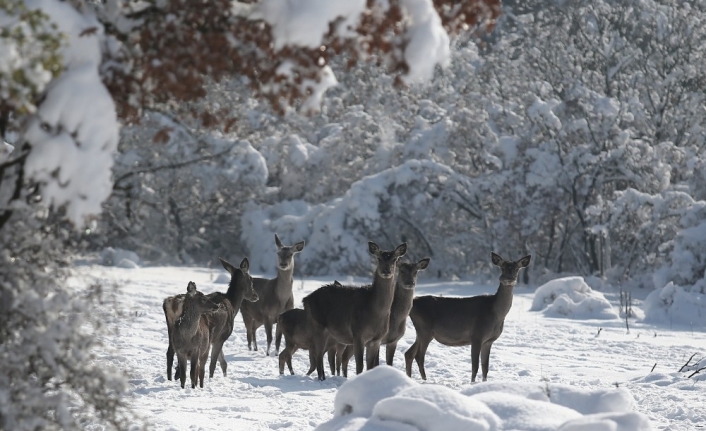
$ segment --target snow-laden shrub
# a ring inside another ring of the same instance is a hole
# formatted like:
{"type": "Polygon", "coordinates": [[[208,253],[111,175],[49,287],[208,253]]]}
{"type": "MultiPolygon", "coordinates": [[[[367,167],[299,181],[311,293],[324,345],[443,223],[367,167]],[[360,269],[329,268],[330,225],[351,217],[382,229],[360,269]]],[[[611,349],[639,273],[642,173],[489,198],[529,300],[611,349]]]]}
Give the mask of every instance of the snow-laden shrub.
{"type": "Polygon", "coordinates": [[[674,284],[671,282],[660,289],[656,289],[647,296],[643,303],[643,308],[645,315],[645,321],[654,323],[667,324],[674,324],[698,327],[702,328],[706,326],[706,294],[699,293],[674,284]]]}
{"type": "Polygon", "coordinates": [[[330,431],[344,429],[348,431],[367,430],[394,431],[398,430],[421,431],[488,431],[514,429],[541,431],[583,431],[587,430],[634,431],[649,431],[651,427],[646,416],[632,411],[635,402],[629,391],[623,388],[590,390],[575,388],[569,385],[518,383],[481,383],[459,392],[444,386],[429,384],[421,385],[409,379],[400,370],[382,365],[349,380],[340,387],[335,399],[334,418],[316,428],[317,431],[330,431]]]}
{"type": "Polygon", "coordinates": [[[602,293],[594,291],[587,285],[582,277],[568,277],[552,280],[537,288],[530,311],[542,311],[545,315],[553,317],[564,317],[578,319],[616,319],[620,317],[602,293]]]}
{"type": "Polygon", "coordinates": [[[367,275],[371,269],[367,241],[372,240],[384,248],[394,247],[405,239],[410,245],[410,259],[421,258],[433,254],[450,269],[462,267],[467,246],[461,234],[451,238],[435,233],[442,230],[447,217],[459,217],[454,212],[459,191],[468,189],[468,179],[442,164],[427,160],[410,160],[401,165],[364,178],[354,183],[343,196],[322,204],[313,205],[303,201],[285,201],[266,207],[250,206],[241,219],[242,240],[247,244],[254,271],[270,271],[274,264],[274,233],[278,234],[285,243],[305,240],[307,245],[298,260],[303,273],[312,275],[345,274],[367,275]]]}
{"type": "Polygon", "coordinates": [[[134,252],[118,248],[108,247],[101,251],[101,264],[105,266],[114,266],[124,268],[134,268],[138,267],[141,261],[138,255],[134,252]]]}

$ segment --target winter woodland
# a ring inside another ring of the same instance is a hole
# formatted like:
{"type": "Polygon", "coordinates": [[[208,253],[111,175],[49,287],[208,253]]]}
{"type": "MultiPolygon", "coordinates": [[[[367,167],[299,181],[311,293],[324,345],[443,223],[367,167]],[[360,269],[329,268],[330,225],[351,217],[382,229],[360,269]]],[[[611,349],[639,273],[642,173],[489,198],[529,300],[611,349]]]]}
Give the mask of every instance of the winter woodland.
{"type": "MultiPolygon", "coordinates": [[[[579,313],[617,317],[605,298],[581,282],[583,276],[594,288],[635,293],[643,299],[644,322],[685,325],[703,332],[706,318],[706,3],[665,0],[496,1],[492,0],[346,0],[166,2],[122,0],[0,0],[0,334],[0,429],[85,429],[86,421],[124,430],[141,422],[130,403],[131,389],[122,373],[96,359],[119,322],[120,286],[67,282],[74,258],[104,251],[104,264],[218,267],[217,257],[249,258],[253,274],[273,274],[273,235],[308,244],[297,258],[294,277],[371,276],[370,259],[364,244],[372,238],[389,248],[407,241],[411,261],[431,256],[433,265],[419,276],[423,280],[497,280],[488,258],[492,250],[512,259],[534,256],[520,282],[536,286],[565,275],[578,278],[538,292],[536,312],[562,292],[572,299],[542,311],[546,316],[579,313]]],[[[630,417],[624,429],[644,429],[642,419],[630,417]]],[[[393,414],[394,400],[369,415],[393,414]]],[[[488,430],[500,423],[487,414],[488,430]]]]}

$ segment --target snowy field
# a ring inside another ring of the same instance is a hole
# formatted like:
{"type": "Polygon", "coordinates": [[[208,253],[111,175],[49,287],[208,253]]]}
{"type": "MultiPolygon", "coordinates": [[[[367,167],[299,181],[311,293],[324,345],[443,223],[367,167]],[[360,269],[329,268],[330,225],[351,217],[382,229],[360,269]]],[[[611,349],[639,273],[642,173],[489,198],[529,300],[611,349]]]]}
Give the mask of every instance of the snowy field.
{"type": "MultiPolygon", "coordinates": [[[[660,326],[631,321],[630,334],[626,333],[624,322],[605,308],[595,315],[604,319],[591,319],[584,306],[579,307],[577,318],[566,318],[567,303],[553,310],[532,311],[535,289],[520,286],[515,289],[514,304],[505,321],[504,334],[493,344],[488,382],[471,385],[470,347],[447,347],[432,341],[426,357],[427,382],[420,385],[437,384],[483,401],[488,406],[501,406],[500,411],[518,411],[523,408],[534,416],[539,413],[522,403],[505,405],[519,394],[534,403],[546,393],[553,403],[574,408],[584,414],[633,408],[647,416],[654,430],[706,430],[706,371],[689,379],[689,373],[678,371],[691,355],[696,360],[706,356],[706,334],[702,328],[660,326]],[[516,393],[497,400],[489,389],[516,393]]],[[[224,346],[229,374],[225,379],[217,368],[214,379],[206,379],[204,389],[187,389],[166,379],[167,332],[161,302],[167,296],[185,292],[187,281],[193,280],[202,292],[225,291],[228,285],[213,283],[223,271],[201,268],[160,267],[131,269],[97,266],[77,266],[72,283],[78,286],[94,278],[118,288],[116,326],[118,335],[108,340],[101,360],[127,373],[137,411],[150,422],[149,430],[261,430],[276,429],[309,430],[333,419],[335,394],[347,379],[331,376],[324,382],[302,375],[308,368],[308,353],[299,350],[293,360],[296,375],[279,376],[276,356],[265,357],[265,330],[258,330],[259,351],[248,351],[241,315],[237,315],[234,333],[224,346]]],[[[417,295],[428,294],[466,296],[494,292],[497,285],[481,285],[468,282],[423,283],[417,286],[417,295]]],[[[380,427],[386,421],[358,419],[347,422],[348,429],[409,431],[424,428],[405,425],[380,427]]],[[[632,430],[639,425],[632,416],[622,421],[566,429],[599,430],[632,430]]],[[[306,294],[332,279],[294,281],[295,306],[301,307],[301,300],[306,294]]],[[[532,424],[508,413],[500,429],[554,429],[545,423],[532,424]],[[519,428],[511,423],[512,418],[524,421],[519,428]]],[[[404,371],[404,351],[413,343],[415,332],[409,319],[407,333],[398,345],[394,368],[404,371]]],[[[401,412],[412,415],[419,410],[412,404],[396,404],[392,398],[374,414],[401,412]]],[[[378,381],[410,386],[417,387],[388,369],[380,371],[378,381]]],[[[375,397],[374,393],[356,392],[350,383],[342,392],[348,397],[375,397]]],[[[344,424],[338,418],[321,429],[337,429],[344,424]]],[[[413,381],[422,383],[415,364],[413,368],[413,381]]],[[[347,283],[366,282],[342,277],[338,280],[347,283]]],[[[550,409],[541,414],[554,418],[557,412],[550,409]]],[[[441,403],[443,413],[454,407],[441,403]]],[[[615,294],[606,297],[615,305],[615,294]]],[[[634,306],[640,315],[639,299],[634,306]]],[[[421,419],[434,416],[432,411],[421,419]]]]}

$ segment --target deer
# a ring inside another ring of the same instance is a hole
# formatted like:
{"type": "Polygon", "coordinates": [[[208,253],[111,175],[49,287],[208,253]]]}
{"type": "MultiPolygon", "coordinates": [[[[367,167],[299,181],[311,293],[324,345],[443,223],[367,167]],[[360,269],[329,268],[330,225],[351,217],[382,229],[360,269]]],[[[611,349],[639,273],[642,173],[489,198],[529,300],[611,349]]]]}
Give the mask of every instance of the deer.
{"type": "Polygon", "coordinates": [[[390,312],[394,293],[396,267],[398,259],[406,254],[408,244],[402,243],[391,251],[382,251],[376,243],[369,241],[368,246],[369,253],[376,258],[377,262],[372,285],[359,287],[327,285],[316,290],[303,299],[304,308],[309,315],[310,323],[315,327],[313,332],[316,336],[310,349],[314,349],[313,357],[317,360],[317,372],[319,380],[326,380],[323,368],[323,354],[328,343],[327,336],[331,335],[338,343],[353,345],[353,350],[356,360],[356,371],[359,375],[363,370],[363,353],[366,348],[366,369],[374,368],[378,357],[380,344],[388,329],[390,312]]]}
{"type": "Polygon", "coordinates": [[[209,378],[213,378],[218,360],[225,378],[227,375],[227,364],[221,348],[233,331],[235,317],[243,305],[253,303],[259,300],[259,296],[254,289],[254,283],[252,278],[249,274],[249,261],[245,257],[238,268],[234,267],[231,263],[219,257],[221,264],[232,276],[226,293],[215,292],[206,296],[212,301],[223,306],[216,312],[207,313],[205,317],[210,330],[212,342],[211,361],[209,368],[209,378]]]}
{"type": "MultiPolygon", "coordinates": [[[[246,257],[240,264],[240,268],[236,268],[226,260],[219,258],[223,266],[231,275],[228,291],[224,294],[219,292],[215,292],[207,295],[207,299],[222,305],[218,309],[205,313],[204,317],[209,327],[210,339],[212,344],[211,363],[209,369],[209,377],[213,378],[217,360],[220,365],[224,376],[227,376],[227,365],[222,350],[222,346],[232,333],[234,323],[234,319],[244,300],[249,301],[257,301],[259,296],[253,291],[252,280],[248,273],[249,263],[246,257]]],[[[174,355],[174,350],[172,342],[172,334],[175,322],[183,314],[183,302],[186,295],[182,294],[164,299],[163,307],[167,323],[169,338],[169,345],[167,351],[167,378],[172,381],[172,370],[174,355]]],[[[178,364],[174,375],[179,373],[178,364]]]]}
{"type": "MultiPolygon", "coordinates": [[[[272,327],[281,313],[292,308],[294,300],[292,291],[294,263],[294,255],[304,250],[305,242],[301,241],[290,247],[282,244],[279,237],[275,233],[275,243],[278,249],[277,254],[277,276],[273,279],[253,278],[253,287],[260,298],[256,303],[244,303],[242,307],[241,312],[247,335],[248,349],[257,351],[256,330],[264,324],[267,340],[267,346],[266,355],[269,356],[272,339],[272,327]]],[[[275,356],[280,352],[276,351],[275,356]]]]}
{"type": "MultiPolygon", "coordinates": [[[[278,317],[277,326],[277,336],[275,341],[276,349],[278,352],[283,334],[285,341],[285,346],[279,355],[279,371],[280,375],[284,375],[284,368],[286,363],[291,375],[294,375],[291,360],[294,353],[300,349],[305,350],[309,350],[310,354],[314,353],[313,348],[312,350],[314,325],[311,325],[305,310],[297,308],[293,308],[284,312],[278,317]]],[[[334,342],[329,336],[323,335],[328,341],[324,348],[326,350],[335,353],[334,342]]],[[[307,373],[309,376],[316,368],[316,359],[310,356],[310,367],[307,373]]],[[[329,354],[329,363],[332,375],[335,373],[335,357],[329,354]]],[[[340,282],[334,281],[335,287],[342,287],[340,282]]]]}
{"type": "Polygon", "coordinates": [[[519,270],[528,266],[531,259],[531,254],[516,261],[505,261],[498,254],[491,252],[491,262],[501,269],[498,291],[494,294],[469,297],[455,297],[421,296],[415,298],[409,315],[416,330],[416,339],[412,346],[405,352],[406,372],[410,378],[413,359],[417,363],[422,379],[426,380],[424,361],[428,345],[434,339],[447,346],[464,346],[471,345],[472,369],[471,382],[475,382],[479,366],[479,358],[482,365],[482,380],[487,381],[490,351],[493,343],[503,333],[504,321],[512,306],[513,290],[518,278],[519,270]]]}
{"type": "Polygon", "coordinates": [[[182,313],[175,322],[170,336],[170,340],[179,363],[179,376],[182,389],[185,387],[187,359],[191,362],[190,376],[192,388],[195,388],[198,380],[199,386],[203,389],[203,380],[205,372],[205,364],[208,358],[208,349],[210,342],[210,335],[208,326],[203,316],[205,312],[217,309],[220,305],[210,300],[202,293],[197,290],[195,283],[190,281],[187,287],[187,293],[184,297],[181,305],[182,313]]]}
{"type": "MultiPolygon", "coordinates": [[[[386,361],[387,365],[392,366],[395,353],[398,341],[404,336],[406,329],[406,321],[412,307],[418,272],[426,269],[430,262],[430,258],[424,258],[415,263],[411,263],[403,262],[399,264],[399,272],[397,277],[391,309],[388,327],[388,331],[381,343],[386,345],[386,361]]],[[[347,370],[348,364],[352,351],[348,346],[341,352],[341,345],[339,344],[336,349],[329,350],[329,362],[333,361],[331,356],[334,351],[337,355],[336,359],[336,374],[340,375],[342,366],[343,376],[347,378],[347,370]]]]}

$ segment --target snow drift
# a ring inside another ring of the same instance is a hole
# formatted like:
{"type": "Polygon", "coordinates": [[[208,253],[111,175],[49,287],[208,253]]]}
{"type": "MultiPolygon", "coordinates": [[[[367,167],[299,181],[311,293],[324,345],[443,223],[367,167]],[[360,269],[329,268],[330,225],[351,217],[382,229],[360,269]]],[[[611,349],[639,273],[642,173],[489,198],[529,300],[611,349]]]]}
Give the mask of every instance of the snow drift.
{"type": "Polygon", "coordinates": [[[580,389],[567,385],[520,383],[482,383],[458,392],[444,386],[429,384],[421,385],[409,379],[400,370],[382,365],[349,380],[340,387],[335,399],[334,417],[318,427],[317,431],[347,430],[386,431],[400,430],[413,431],[493,431],[516,429],[539,431],[559,430],[564,431],[601,430],[612,431],[646,431],[652,429],[646,416],[632,411],[635,402],[631,394],[625,389],[602,389],[594,390],[580,389]]]}
{"type": "Polygon", "coordinates": [[[594,291],[587,285],[582,277],[567,277],[552,280],[539,287],[536,291],[532,305],[531,311],[542,311],[547,317],[563,317],[577,319],[616,319],[620,317],[602,293],[594,291]]]}
{"type": "Polygon", "coordinates": [[[706,295],[696,291],[689,291],[682,287],[670,282],[661,289],[657,289],[650,293],[644,301],[643,308],[646,322],[683,325],[693,327],[706,327],[706,295]]]}

